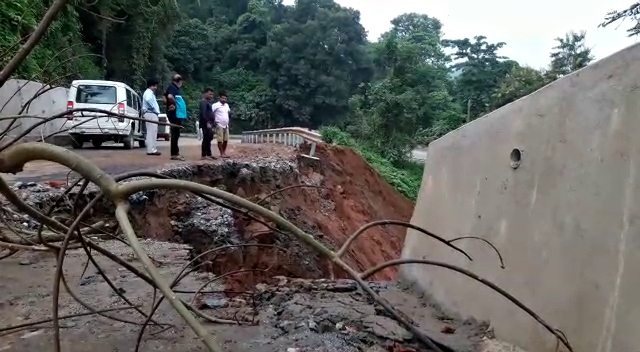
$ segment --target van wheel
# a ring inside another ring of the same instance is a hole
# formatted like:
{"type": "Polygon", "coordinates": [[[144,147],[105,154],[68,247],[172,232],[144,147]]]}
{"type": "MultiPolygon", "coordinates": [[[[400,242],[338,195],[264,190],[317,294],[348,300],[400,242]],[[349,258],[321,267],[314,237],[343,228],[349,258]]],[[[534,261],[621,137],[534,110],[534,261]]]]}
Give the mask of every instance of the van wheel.
{"type": "Polygon", "coordinates": [[[84,142],[77,137],[72,136],[71,139],[71,145],[73,149],[81,149],[83,146],[84,142]]]}
{"type": "Polygon", "coordinates": [[[91,141],[93,146],[95,147],[93,148],[100,148],[102,146],[103,142],[103,141],[98,139],[94,139],[91,141]]]}
{"type": "Polygon", "coordinates": [[[144,140],[139,140],[138,143],[140,148],[145,148],[146,146],[146,141],[144,140]]]}
{"type": "Polygon", "coordinates": [[[124,148],[127,149],[133,149],[133,135],[131,134],[124,139],[123,140],[124,148]]]}

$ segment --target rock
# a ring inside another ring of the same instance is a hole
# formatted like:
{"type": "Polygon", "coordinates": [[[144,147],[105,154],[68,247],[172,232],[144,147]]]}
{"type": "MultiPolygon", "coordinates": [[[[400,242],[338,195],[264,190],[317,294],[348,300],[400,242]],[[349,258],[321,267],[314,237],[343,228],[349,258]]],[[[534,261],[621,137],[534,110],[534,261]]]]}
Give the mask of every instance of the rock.
{"type": "Polygon", "coordinates": [[[85,277],[81,280],[80,285],[83,286],[94,283],[96,281],[97,277],[94,275],[90,275],[85,277]]]}
{"type": "Polygon", "coordinates": [[[62,181],[56,181],[52,180],[46,182],[47,185],[53,188],[61,188],[65,186],[66,184],[66,182],[62,181]]]}
{"type": "Polygon", "coordinates": [[[442,333],[447,334],[452,334],[456,332],[456,328],[450,325],[445,325],[441,330],[442,333]]]}
{"type": "Polygon", "coordinates": [[[309,329],[312,331],[318,332],[318,326],[313,320],[309,320],[308,325],[309,329]]]}
{"type": "Polygon", "coordinates": [[[287,285],[288,281],[288,279],[286,277],[282,276],[276,276],[273,278],[278,280],[277,286],[283,286],[287,285]]]}
{"type": "Polygon", "coordinates": [[[362,322],[366,330],[381,338],[390,340],[399,341],[408,340],[412,338],[412,334],[405,329],[396,321],[390,318],[383,316],[374,315],[365,317],[362,322]]]}
{"type": "Polygon", "coordinates": [[[282,321],[277,324],[277,327],[285,332],[289,333],[293,332],[296,328],[296,324],[294,322],[290,321],[282,321]]]}
{"type": "Polygon", "coordinates": [[[35,331],[29,332],[25,334],[20,337],[21,339],[25,339],[37,336],[44,333],[45,331],[44,329],[40,329],[35,331]]]}
{"type": "Polygon", "coordinates": [[[211,309],[224,308],[229,306],[229,304],[228,300],[224,299],[206,299],[199,305],[198,309],[211,309]]]}
{"type": "Polygon", "coordinates": [[[354,281],[352,280],[340,279],[333,282],[326,288],[327,291],[336,292],[353,292],[358,290],[358,284],[354,281]]]}

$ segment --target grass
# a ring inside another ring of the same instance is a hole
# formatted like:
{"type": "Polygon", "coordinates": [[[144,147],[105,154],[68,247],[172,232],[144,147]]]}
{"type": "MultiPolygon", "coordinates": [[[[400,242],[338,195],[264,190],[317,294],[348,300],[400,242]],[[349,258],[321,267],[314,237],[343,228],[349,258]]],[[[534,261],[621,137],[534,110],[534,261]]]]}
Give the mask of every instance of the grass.
{"type": "Polygon", "coordinates": [[[373,151],[369,150],[345,132],[336,127],[330,126],[328,127],[323,127],[320,131],[323,141],[327,143],[348,147],[354,150],[359,154],[392,186],[399,192],[415,202],[420,188],[424,165],[410,161],[406,161],[401,164],[394,164],[373,151]]]}

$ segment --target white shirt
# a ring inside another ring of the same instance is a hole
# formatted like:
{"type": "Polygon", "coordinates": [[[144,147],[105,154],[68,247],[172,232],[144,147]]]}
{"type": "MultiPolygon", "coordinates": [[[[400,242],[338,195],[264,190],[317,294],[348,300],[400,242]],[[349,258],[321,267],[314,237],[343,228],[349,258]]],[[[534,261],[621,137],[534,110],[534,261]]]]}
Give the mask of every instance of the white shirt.
{"type": "Polygon", "coordinates": [[[157,102],[156,97],[154,93],[151,89],[146,89],[144,93],[143,94],[143,108],[142,106],[143,113],[149,112],[157,114],[161,113],[160,112],[159,106],[157,102]]]}
{"type": "Polygon", "coordinates": [[[219,102],[215,102],[217,103],[212,104],[212,108],[215,118],[216,125],[222,128],[227,128],[229,124],[229,116],[230,108],[228,104],[222,104],[219,102]]]}

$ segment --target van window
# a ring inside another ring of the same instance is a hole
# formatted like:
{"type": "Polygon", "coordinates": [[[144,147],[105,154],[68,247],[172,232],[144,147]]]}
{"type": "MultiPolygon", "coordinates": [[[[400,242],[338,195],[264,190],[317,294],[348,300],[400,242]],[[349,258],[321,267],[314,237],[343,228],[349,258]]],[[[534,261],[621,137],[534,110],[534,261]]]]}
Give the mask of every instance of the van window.
{"type": "Polygon", "coordinates": [[[128,107],[133,108],[134,108],[133,97],[133,95],[131,91],[127,89],[126,90],[126,103],[128,107]]]}
{"type": "Polygon", "coordinates": [[[140,110],[141,108],[140,103],[140,99],[138,95],[136,94],[133,95],[134,101],[134,109],[136,110],[140,110]]]}
{"type": "Polygon", "coordinates": [[[87,104],[117,104],[117,94],[116,87],[112,86],[92,85],[79,85],[77,88],[76,98],[75,99],[76,103],[87,104]]]}

